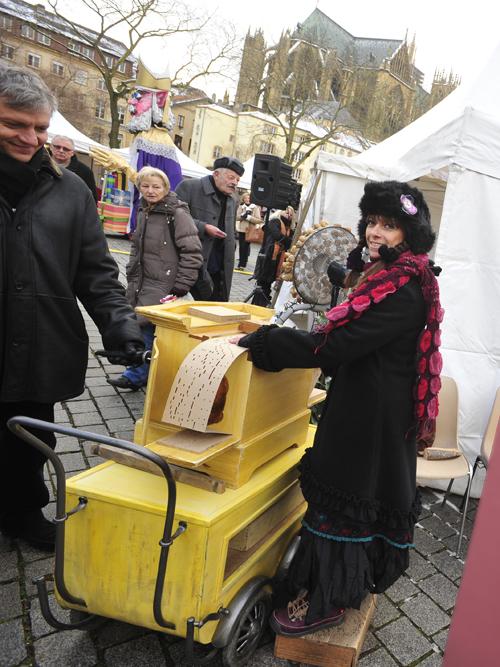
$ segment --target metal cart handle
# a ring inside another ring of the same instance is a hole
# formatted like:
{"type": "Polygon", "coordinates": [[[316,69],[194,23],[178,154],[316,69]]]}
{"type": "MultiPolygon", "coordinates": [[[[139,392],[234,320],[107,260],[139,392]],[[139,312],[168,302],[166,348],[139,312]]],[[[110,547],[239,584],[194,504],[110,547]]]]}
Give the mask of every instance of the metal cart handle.
{"type": "Polygon", "coordinates": [[[56,518],[55,583],[60,595],[66,602],[87,607],[85,601],[72,595],[67,589],[64,579],[64,523],[70,516],[86,507],[88,499],[84,497],[79,498],[79,505],[69,512],[65,512],[66,477],[63,465],[58,455],[45,443],[32,433],[27,428],[57,433],[104,444],[129,451],[149,460],[160,468],[166,480],[168,491],[168,497],[164,529],[160,543],[160,555],[154,595],[153,610],[156,623],[162,627],[175,629],[175,624],[164,618],[161,607],[169,550],[174,540],[187,530],[187,523],[180,521],[176,532],[172,534],[176,503],[176,485],[169,464],[157,454],[141,446],[136,445],[131,442],[27,417],[17,416],[8,420],[7,425],[13,433],[44,454],[51,462],[55,468],[57,483],[56,518]]]}

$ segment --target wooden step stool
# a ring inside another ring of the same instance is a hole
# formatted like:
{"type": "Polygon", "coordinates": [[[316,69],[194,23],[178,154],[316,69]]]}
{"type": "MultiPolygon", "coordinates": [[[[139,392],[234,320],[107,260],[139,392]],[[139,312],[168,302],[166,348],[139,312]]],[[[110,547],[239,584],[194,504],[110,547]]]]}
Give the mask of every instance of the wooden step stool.
{"type": "Polygon", "coordinates": [[[292,661],[320,667],[355,667],[357,663],[376,605],[376,596],[368,595],[363,602],[360,610],[351,609],[347,610],[344,622],[341,626],[319,631],[304,637],[295,637],[276,636],[274,656],[292,661]]]}

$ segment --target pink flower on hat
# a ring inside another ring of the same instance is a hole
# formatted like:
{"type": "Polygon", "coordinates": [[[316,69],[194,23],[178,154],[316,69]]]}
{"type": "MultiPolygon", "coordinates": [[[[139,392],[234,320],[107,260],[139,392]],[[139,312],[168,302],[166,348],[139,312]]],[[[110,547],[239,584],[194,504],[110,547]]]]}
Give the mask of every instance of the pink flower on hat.
{"type": "Polygon", "coordinates": [[[362,295],[354,298],[351,302],[352,306],[355,311],[360,313],[367,309],[370,305],[370,298],[366,295],[362,295]]]}

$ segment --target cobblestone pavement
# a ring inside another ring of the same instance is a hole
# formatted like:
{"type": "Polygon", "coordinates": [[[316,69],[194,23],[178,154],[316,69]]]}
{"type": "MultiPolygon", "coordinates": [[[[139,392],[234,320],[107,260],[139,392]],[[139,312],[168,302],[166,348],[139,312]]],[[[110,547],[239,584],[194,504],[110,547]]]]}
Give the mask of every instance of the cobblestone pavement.
{"type": "MultiPolygon", "coordinates": [[[[20,542],[6,540],[0,536],[0,666],[120,667],[184,665],[182,640],[116,621],[109,621],[100,629],[89,632],[54,630],[43,620],[32,579],[53,570],[54,559],[20,542]]],[[[454,556],[460,517],[457,507],[460,499],[452,496],[452,502],[441,508],[441,492],[423,489],[424,508],[416,532],[416,548],[412,553],[408,573],[378,599],[378,607],[364,645],[359,667],[385,667],[402,666],[436,667],[440,665],[463,566],[454,556]]],[[[57,423],[132,440],[134,421],[142,414],[144,393],[119,392],[106,383],[106,376],[119,374],[121,369],[95,357],[93,351],[101,347],[100,337],[93,323],[87,320],[91,348],[85,391],[80,397],[56,406],[57,423]]],[[[102,461],[91,454],[88,444],[81,445],[75,438],[59,437],[57,450],[69,476],[102,461]]],[[[270,633],[251,661],[250,666],[289,665],[288,661],[274,658],[272,638],[270,633]]],[[[245,274],[235,272],[232,301],[244,300],[254,286],[245,274]]],[[[109,238],[109,244],[120,266],[122,278],[127,258],[128,240],[109,238]]],[[[465,535],[469,538],[477,503],[472,500],[465,535]]],[[[54,497],[46,510],[47,516],[55,516],[54,497]]],[[[253,267],[257,250],[254,246],[249,267],[253,267]]],[[[47,479],[54,488],[53,472],[47,471],[47,479]]],[[[58,610],[60,619],[67,619],[69,613],[58,610]]],[[[214,667],[221,664],[218,658],[209,663],[214,667]]]]}

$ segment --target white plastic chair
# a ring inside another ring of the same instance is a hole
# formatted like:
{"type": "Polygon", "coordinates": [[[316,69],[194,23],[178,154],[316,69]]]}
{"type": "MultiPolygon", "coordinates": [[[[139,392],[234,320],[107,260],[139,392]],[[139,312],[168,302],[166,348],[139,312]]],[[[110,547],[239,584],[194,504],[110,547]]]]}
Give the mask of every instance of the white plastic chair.
{"type": "MultiPolygon", "coordinates": [[[[464,498],[457,550],[457,557],[460,557],[466,515],[468,507],[473,467],[461,452],[456,458],[428,460],[422,457],[417,457],[417,483],[425,484],[432,481],[449,479],[450,481],[442,502],[444,506],[455,479],[467,476],[468,480],[466,492],[464,498]]],[[[436,434],[432,447],[441,448],[460,449],[458,438],[458,389],[455,381],[449,377],[441,377],[442,386],[439,396],[440,409],[436,423],[436,434]]]]}

